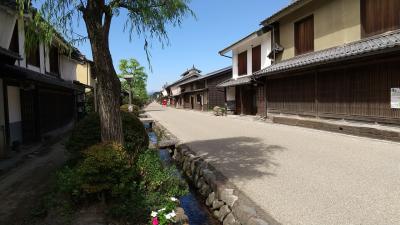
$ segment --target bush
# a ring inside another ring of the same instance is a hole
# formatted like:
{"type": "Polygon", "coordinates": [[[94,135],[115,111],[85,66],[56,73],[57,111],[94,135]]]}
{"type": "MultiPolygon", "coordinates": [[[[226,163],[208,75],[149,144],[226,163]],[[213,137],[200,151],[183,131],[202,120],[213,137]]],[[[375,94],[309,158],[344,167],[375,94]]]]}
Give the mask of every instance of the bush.
{"type": "Polygon", "coordinates": [[[96,110],[95,109],[94,94],[93,91],[89,91],[91,92],[86,93],[85,98],[86,98],[85,105],[85,109],[86,113],[92,113],[96,110]]]}
{"type": "Polygon", "coordinates": [[[69,152],[74,153],[78,153],[91,146],[101,142],[100,123],[99,117],[97,113],[89,114],[83,119],[77,123],[72,132],[66,144],[66,148],[69,152]]]}
{"type": "Polygon", "coordinates": [[[187,184],[182,180],[175,174],[176,169],[173,167],[168,167],[164,168],[162,164],[157,151],[152,150],[148,150],[140,155],[137,162],[137,169],[142,179],[142,183],[146,189],[150,193],[161,193],[169,197],[180,196],[187,194],[187,184]]]}
{"type": "Polygon", "coordinates": [[[131,112],[129,112],[129,104],[125,104],[125,105],[120,106],[121,111],[125,112],[132,113],[136,116],[140,116],[139,115],[140,108],[138,106],[134,105],[132,105],[133,109],[133,111],[131,112]]]}
{"type": "MultiPolygon", "coordinates": [[[[81,152],[91,146],[97,144],[101,142],[100,123],[100,119],[98,113],[93,113],[88,115],[81,121],[77,125],[73,130],[69,139],[66,145],[67,150],[77,157],[81,157],[81,152]]],[[[149,139],[143,124],[137,117],[130,113],[121,112],[122,121],[123,125],[123,130],[125,142],[125,149],[131,156],[133,160],[135,156],[136,158],[137,153],[144,150],[148,147],[149,143],[149,139]]]]}
{"type": "Polygon", "coordinates": [[[135,182],[136,174],[134,169],[129,164],[124,151],[120,146],[113,144],[98,144],[89,148],[83,152],[84,158],[75,168],[71,168],[67,167],[58,174],[58,187],[61,192],[69,194],[72,199],[76,201],[85,200],[96,200],[98,199],[107,200],[111,199],[113,191],[121,185],[135,186],[135,182]]]}
{"type": "Polygon", "coordinates": [[[133,222],[144,221],[148,218],[150,211],[155,211],[162,208],[168,208],[172,210],[176,207],[176,202],[171,201],[171,197],[179,197],[188,193],[188,185],[174,173],[174,168],[164,168],[156,151],[152,150],[148,150],[139,155],[135,169],[138,173],[137,186],[132,188],[132,186],[120,185],[113,192],[113,200],[114,204],[111,205],[109,213],[114,218],[125,218],[129,221],[133,222]]]}
{"type": "Polygon", "coordinates": [[[149,138],[142,122],[135,116],[130,113],[122,112],[121,113],[123,125],[123,129],[125,142],[125,149],[132,159],[135,159],[138,153],[148,148],[149,144],[149,138]]]}
{"type": "Polygon", "coordinates": [[[108,215],[113,218],[117,218],[122,221],[129,221],[134,224],[146,221],[151,211],[167,207],[173,209],[176,203],[171,200],[171,197],[178,197],[188,193],[188,188],[186,183],[178,178],[174,172],[173,168],[164,168],[156,152],[152,150],[148,150],[140,154],[138,158],[137,164],[133,165],[125,158],[126,154],[120,147],[113,144],[98,144],[84,151],[83,155],[84,159],[73,168],[66,167],[62,171],[58,173],[57,180],[58,191],[78,205],[83,202],[97,202],[101,201],[106,203],[108,215]]]}

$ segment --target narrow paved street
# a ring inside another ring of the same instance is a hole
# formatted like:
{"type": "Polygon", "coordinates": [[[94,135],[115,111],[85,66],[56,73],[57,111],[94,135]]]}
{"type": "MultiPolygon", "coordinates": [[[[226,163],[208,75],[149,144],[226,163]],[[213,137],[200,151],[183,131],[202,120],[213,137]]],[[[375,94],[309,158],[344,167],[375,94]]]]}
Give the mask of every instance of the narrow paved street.
{"type": "Polygon", "coordinates": [[[63,144],[64,139],[46,148],[44,153],[32,154],[28,160],[0,177],[0,225],[10,225],[33,224],[28,220],[35,209],[34,207],[38,205],[43,196],[42,195],[48,191],[51,175],[60,167],[64,164],[67,158],[63,144]]]}
{"type": "Polygon", "coordinates": [[[180,139],[188,144],[192,149],[205,157],[260,207],[282,224],[327,225],[342,224],[385,225],[400,224],[400,144],[309,129],[224,117],[216,117],[210,114],[198,112],[168,108],[163,108],[153,102],[147,109],[149,114],[180,139]]]}

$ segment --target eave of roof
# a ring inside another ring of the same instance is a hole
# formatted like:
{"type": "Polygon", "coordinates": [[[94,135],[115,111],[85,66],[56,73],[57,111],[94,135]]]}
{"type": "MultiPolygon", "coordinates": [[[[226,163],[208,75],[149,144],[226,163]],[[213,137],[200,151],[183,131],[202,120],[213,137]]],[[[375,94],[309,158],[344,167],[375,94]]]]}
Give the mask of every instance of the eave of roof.
{"type": "MultiPolygon", "coordinates": [[[[85,55],[83,55],[80,51],[80,50],[75,47],[70,45],[70,44],[59,32],[54,29],[56,38],[58,38],[60,42],[62,42],[65,46],[70,47],[71,47],[72,50],[70,56],[71,58],[80,62],[85,62],[90,61],[86,59],[85,55]]],[[[13,10],[18,10],[18,6],[15,0],[0,0],[0,6],[3,6],[13,10]]],[[[37,9],[31,6],[27,7],[26,5],[25,10],[25,12],[28,13],[28,8],[29,8],[33,9],[33,13],[36,13],[37,9]]]]}
{"type": "Polygon", "coordinates": [[[200,75],[198,74],[194,74],[189,77],[187,76],[180,79],[171,84],[166,87],[167,88],[178,85],[179,83],[180,85],[180,83],[193,78],[194,79],[200,75]]]}
{"type": "Polygon", "coordinates": [[[214,71],[203,76],[201,76],[195,79],[183,82],[179,85],[183,85],[199,81],[212,78],[219,75],[223,75],[223,74],[232,70],[232,66],[230,66],[214,71]]]}
{"type": "Polygon", "coordinates": [[[230,51],[232,48],[244,41],[256,35],[258,31],[255,31],[241,39],[237,41],[220,51],[219,52],[220,55],[223,55],[230,51]]]}
{"type": "Polygon", "coordinates": [[[0,47],[0,56],[3,57],[9,58],[9,59],[14,61],[15,63],[15,60],[20,60],[22,59],[20,55],[10,50],[0,47]]]}
{"type": "Polygon", "coordinates": [[[306,4],[314,0],[298,0],[291,2],[291,3],[277,12],[275,13],[271,16],[263,20],[260,24],[261,25],[266,26],[271,24],[275,22],[284,16],[302,7],[306,4]]]}
{"type": "Polygon", "coordinates": [[[82,87],[77,85],[72,82],[66,81],[62,79],[54,77],[44,74],[37,72],[21,67],[13,65],[1,64],[0,65],[0,77],[6,77],[19,80],[28,80],[40,82],[46,84],[54,85],[65,88],[70,89],[82,91],[82,87]]]}
{"type": "Polygon", "coordinates": [[[236,79],[231,78],[217,85],[217,87],[229,87],[242,85],[249,84],[252,82],[253,78],[251,76],[248,76],[244,77],[240,77],[236,79]]]}
{"type": "Polygon", "coordinates": [[[197,92],[201,92],[209,89],[207,88],[201,88],[203,89],[190,90],[180,93],[182,94],[193,93],[197,92]]]}
{"type": "Polygon", "coordinates": [[[220,55],[223,55],[230,51],[235,47],[244,42],[251,39],[252,38],[256,38],[263,35],[269,31],[271,29],[268,27],[263,27],[257,30],[258,31],[253,32],[245,37],[239,40],[227,47],[220,51],[219,52],[220,55]]]}
{"type": "Polygon", "coordinates": [[[353,59],[395,51],[400,51],[400,29],[398,30],[392,31],[370,37],[343,45],[319,51],[297,56],[292,58],[272,65],[253,74],[257,77],[266,76],[270,74],[288,71],[307,67],[353,59]]]}

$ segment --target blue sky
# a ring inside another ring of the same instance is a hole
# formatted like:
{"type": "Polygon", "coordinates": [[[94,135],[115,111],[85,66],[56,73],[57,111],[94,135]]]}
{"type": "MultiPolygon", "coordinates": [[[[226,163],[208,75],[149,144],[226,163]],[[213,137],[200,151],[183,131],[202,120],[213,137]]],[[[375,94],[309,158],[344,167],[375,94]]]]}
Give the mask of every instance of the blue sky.
{"type": "MultiPolygon", "coordinates": [[[[289,3],[290,0],[192,0],[190,4],[191,9],[195,12],[197,19],[190,17],[186,18],[181,27],[169,27],[168,31],[170,44],[164,48],[155,40],[150,41],[151,64],[154,71],[150,72],[143,47],[144,43],[143,39],[135,35],[131,43],[127,32],[123,33],[124,18],[120,17],[113,20],[110,36],[110,46],[115,68],[118,73],[118,63],[120,59],[129,58],[136,58],[146,69],[149,76],[148,81],[148,91],[155,91],[160,90],[163,84],[172,82],[178,78],[184,71],[194,65],[205,74],[224,67],[231,64],[231,60],[218,54],[219,51],[259,28],[259,23],[264,19],[289,3]]],[[[89,58],[91,58],[91,52],[89,43],[83,43],[77,47],[89,58]]],[[[85,29],[82,21],[77,29],[77,33],[85,34],[85,29]]]]}

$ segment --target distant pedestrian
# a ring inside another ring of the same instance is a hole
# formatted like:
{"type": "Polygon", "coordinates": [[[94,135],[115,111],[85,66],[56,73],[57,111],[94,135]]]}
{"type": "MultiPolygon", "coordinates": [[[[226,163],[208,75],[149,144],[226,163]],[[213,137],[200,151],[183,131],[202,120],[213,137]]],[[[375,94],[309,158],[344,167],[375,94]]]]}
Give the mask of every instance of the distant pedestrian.
{"type": "Polygon", "coordinates": [[[162,106],[165,107],[166,107],[167,103],[167,100],[165,98],[162,102],[162,106]]]}

